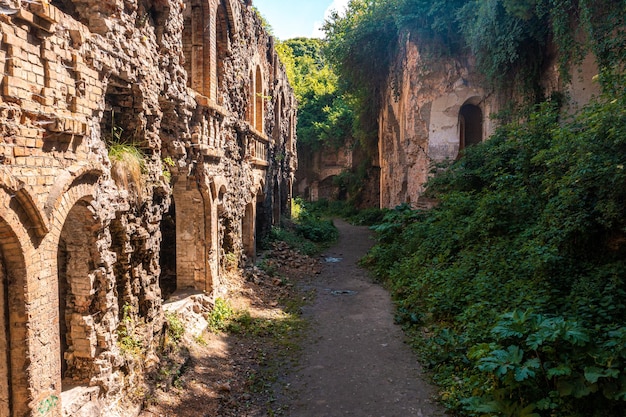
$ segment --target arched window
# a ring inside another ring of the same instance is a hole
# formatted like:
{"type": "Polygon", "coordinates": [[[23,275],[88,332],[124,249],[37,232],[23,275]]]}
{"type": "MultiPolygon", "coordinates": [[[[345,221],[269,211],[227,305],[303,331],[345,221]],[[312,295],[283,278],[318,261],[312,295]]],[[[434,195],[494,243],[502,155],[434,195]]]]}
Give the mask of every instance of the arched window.
{"type": "Polygon", "coordinates": [[[249,90],[250,100],[248,104],[248,115],[247,119],[251,125],[255,126],[255,89],[256,91],[255,85],[255,81],[254,74],[251,69],[249,76],[249,90]]]}
{"type": "Polygon", "coordinates": [[[466,104],[461,107],[459,114],[459,141],[460,145],[459,149],[461,150],[469,146],[477,144],[482,141],[483,133],[483,117],[482,110],[478,106],[471,104],[466,104]]]}
{"type": "Polygon", "coordinates": [[[281,122],[283,110],[283,105],[284,99],[279,95],[275,103],[274,112],[274,125],[272,133],[272,137],[277,144],[280,140],[281,132],[281,122]]]}
{"type": "Polygon", "coordinates": [[[263,101],[264,97],[263,84],[263,80],[261,70],[259,65],[256,69],[255,84],[255,94],[254,98],[255,108],[255,112],[254,125],[256,130],[262,133],[264,125],[264,108],[263,101]]]}
{"type": "Polygon", "coordinates": [[[222,81],[224,78],[225,69],[224,64],[227,57],[230,53],[231,36],[233,29],[228,11],[230,6],[223,0],[218,5],[215,24],[216,30],[215,40],[216,44],[215,62],[212,64],[215,69],[212,75],[212,82],[211,91],[215,93],[215,100],[220,105],[224,105],[222,97],[219,93],[222,81]]]}
{"type": "Polygon", "coordinates": [[[203,2],[197,2],[193,1],[184,9],[183,46],[183,52],[185,59],[184,67],[188,76],[188,86],[197,92],[207,97],[211,97],[211,86],[212,76],[215,72],[212,56],[211,39],[211,32],[215,27],[215,16],[210,16],[208,6],[203,2]]]}

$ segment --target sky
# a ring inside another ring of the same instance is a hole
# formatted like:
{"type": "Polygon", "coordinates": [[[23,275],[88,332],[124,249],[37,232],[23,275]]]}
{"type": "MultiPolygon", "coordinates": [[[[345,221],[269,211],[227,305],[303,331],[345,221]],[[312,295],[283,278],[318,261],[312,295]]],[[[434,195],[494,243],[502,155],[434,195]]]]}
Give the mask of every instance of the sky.
{"type": "Polygon", "coordinates": [[[321,30],[325,18],[329,17],[331,10],[335,10],[342,11],[347,5],[350,0],[253,0],[253,3],[268,22],[272,26],[274,34],[279,40],[284,40],[296,37],[316,37],[321,38],[325,35],[321,30]]]}

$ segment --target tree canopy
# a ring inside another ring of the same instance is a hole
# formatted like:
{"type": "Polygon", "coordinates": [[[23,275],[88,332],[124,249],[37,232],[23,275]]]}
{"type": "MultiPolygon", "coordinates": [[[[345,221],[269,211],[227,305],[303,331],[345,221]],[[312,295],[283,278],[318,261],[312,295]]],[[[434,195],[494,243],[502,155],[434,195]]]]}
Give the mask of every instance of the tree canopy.
{"type": "Polygon", "coordinates": [[[310,150],[316,150],[325,145],[340,146],[352,135],[353,115],[349,97],[341,88],[338,77],[326,60],[323,50],[324,43],[320,39],[296,38],[279,43],[277,49],[282,61],[286,67],[287,73],[299,103],[298,144],[310,150]]]}
{"type": "MultiPolygon", "coordinates": [[[[402,69],[394,67],[402,36],[411,36],[431,57],[470,54],[476,58],[479,70],[484,74],[486,82],[492,82],[496,87],[515,86],[525,92],[530,104],[544,100],[539,78],[549,48],[554,46],[559,57],[562,75],[566,80],[572,75],[567,72],[571,64],[580,61],[589,50],[594,52],[601,67],[614,72],[623,72],[626,57],[623,52],[626,44],[626,2],[608,0],[351,0],[345,14],[334,13],[324,26],[327,42],[325,49],[330,62],[349,92],[356,98],[355,116],[359,122],[358,134],[375,142],[377,129],[376,122],[383,93],[389,84],[400,82],[395,73],[402,69]]],[[[604,88],[613,88],[605,83],[604,88]]]]}

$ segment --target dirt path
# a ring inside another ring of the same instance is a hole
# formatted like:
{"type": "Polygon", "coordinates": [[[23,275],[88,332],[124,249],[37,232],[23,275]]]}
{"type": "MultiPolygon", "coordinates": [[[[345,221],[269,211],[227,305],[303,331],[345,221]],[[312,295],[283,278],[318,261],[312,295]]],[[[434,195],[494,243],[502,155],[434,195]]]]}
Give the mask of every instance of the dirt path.
{"type": "Polygon", "coordinates": [[[443,416],[443,410],[432,399],[433,390],[424,380],[414,354],[404,342],[404,336],[400,328],[393,323],[393,307],[388,293],[369,278],[367,273],[356,264],[373,243],[368,228],[352,226],[340,220],[334,221],[340,232],[340,238],[336,245],[326,252],[321,274],[305,284],[317,292],[316,301],[305,309],[305,315],[312,320],[311,331],[305,346],[299,370],[288,378],[296,397],[290,406],[288,414],[292,417],[325,417],[344,416],[373,417],[426,417],[443,416]]]}

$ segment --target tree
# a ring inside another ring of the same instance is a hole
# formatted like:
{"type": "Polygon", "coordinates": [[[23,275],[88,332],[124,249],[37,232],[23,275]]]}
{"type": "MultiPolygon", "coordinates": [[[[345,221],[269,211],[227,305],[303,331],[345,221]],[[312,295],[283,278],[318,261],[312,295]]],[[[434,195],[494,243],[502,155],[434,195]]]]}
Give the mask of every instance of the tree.
{"type": "Polygon", "coordinates": [[[299,103],[298,144],[311,150],[320,149],[323,145],[342,146],[348,138],[352,138],[352,111],[349,97],[342,93],[339,87],[338,77],[327,62],[323,52],[324,41],[318,39],[300,38],[295,38],[280,43],[277,47],[277,51],[286,67],[287,73],[299,103]]]}

